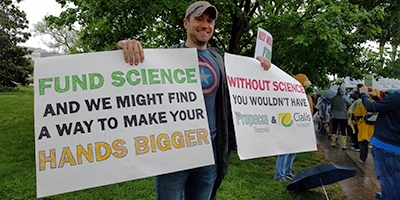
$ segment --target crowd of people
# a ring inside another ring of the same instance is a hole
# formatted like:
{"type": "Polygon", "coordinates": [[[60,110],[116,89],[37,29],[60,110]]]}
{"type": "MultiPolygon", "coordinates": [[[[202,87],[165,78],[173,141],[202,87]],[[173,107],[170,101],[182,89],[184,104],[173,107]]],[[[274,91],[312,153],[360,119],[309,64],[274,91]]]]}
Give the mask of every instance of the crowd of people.
{"type": "Polygon", "coordinates": [[[336,94],[330,96],[325,94],[317,97],[315,111],[314,120],[318,122],[318,133],[325,134],[331,139],[331,146],[336,147],[338,135],[341,135],[341,145],[343,150],[347,150],[347,137],[350,136],[352,144],[351,149],[355,151],[359,152],[359,163],[365,163],[370,148],[373,156],[375,172],[381,188],[381,192],[377,192],[377,197],[384,199],[400,199],[400,191],[399,187],[400,183],[400,93],[396,92],[380,91],[367,87],[360,83],[350,92],[344,93],[345,89],[343,85],[339,87],[336,94]]]}
{"type": "MultiPolygon", "coordinates": [[[[341,143],[342,149],[346,150],[348,145],[347,142],[350,136],[351,146],[351,150],[360,151],[360,142],[364,148],[364,142],[369,140],[373,132],[373,124],[368,124],[364,123],[363,118],[366,115],[366,111],[361,102],[359,89],[364,85],[359,83],[356,88],[350,92],[348,88],[346,93],[345,90],[347,89],[343,86],[338,87],[337,92],[333,95],[322,95],[317,96],[316,105],[316,111],[314,114],[314,120],[318,122],[318,132],[329,136],[331,140],[331,146],[335,148],[340,135],[341,137],[341,143]]],[[[370,96],[372,101],[378,96],[376,94],[370,96]]],[[[365,159],[359,159],[365,161],[365,159]]]]}

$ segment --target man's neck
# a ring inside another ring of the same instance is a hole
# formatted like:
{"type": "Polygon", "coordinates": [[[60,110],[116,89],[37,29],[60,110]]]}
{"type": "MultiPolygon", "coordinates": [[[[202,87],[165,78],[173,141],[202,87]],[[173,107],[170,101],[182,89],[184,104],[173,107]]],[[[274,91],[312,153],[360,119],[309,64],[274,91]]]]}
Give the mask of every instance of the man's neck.
{"type": "Polygon", "coordinates": [[[198,45],[192,42],[188,41],[187,40],[185,44],[187,47],[194,48],[195,48],[199,50],[205,50],[207,47],[207,43],[206,43],[203,45],[198,45]]]}

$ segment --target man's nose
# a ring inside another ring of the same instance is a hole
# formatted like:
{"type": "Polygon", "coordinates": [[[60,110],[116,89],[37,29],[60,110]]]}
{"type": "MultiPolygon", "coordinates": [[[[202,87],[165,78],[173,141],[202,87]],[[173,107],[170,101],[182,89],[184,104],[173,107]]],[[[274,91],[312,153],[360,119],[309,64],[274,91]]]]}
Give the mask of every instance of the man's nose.
{"type": "Polygon", "coordinates": [[[201,27],[203,28],[207,28],[208,26],[208,24],[206,20],[203,20],[199,23],[201,23],[201,27]]]}

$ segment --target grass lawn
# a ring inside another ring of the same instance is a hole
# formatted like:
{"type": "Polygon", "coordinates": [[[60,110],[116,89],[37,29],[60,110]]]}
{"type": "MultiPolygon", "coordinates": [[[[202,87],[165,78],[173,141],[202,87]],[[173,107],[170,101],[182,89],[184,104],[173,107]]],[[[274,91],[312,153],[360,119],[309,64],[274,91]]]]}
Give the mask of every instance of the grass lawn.
{"type": "MultiPolygon", "coordinates": [[[[0,199],[4,200],[11,199],[36,199],[35,154],[34,127],[34,108],[33,87],[20,87],[19,89],[11,92],[0,93],[0,199]]],[[[284,184],[273,179],[276,157],[261,158],[241,161],[234,152],[228,174],[223,183],[218,193],[218,199],[223,200],[230,200],[234,199],[243,200],[251,199],[262,200],[270,199],[277,200],[314,200],[326,199],[322,188],[318,188],[307,191],[287,191],[284,184]]],[[[152,177],[127,182],[62,194],[44,198],[43,199],[134,199],[155,199],[154,181],[152,177]]],[[[328,162],[324,157],[324,153],[320,150],[315,152],[301,153],[297,154],[293,167],[293,172],[297,173],[311,166],[328,162]]],[[[338,183],[326,186],[330,199],[345,199],[345,195],[338,183]]]]}

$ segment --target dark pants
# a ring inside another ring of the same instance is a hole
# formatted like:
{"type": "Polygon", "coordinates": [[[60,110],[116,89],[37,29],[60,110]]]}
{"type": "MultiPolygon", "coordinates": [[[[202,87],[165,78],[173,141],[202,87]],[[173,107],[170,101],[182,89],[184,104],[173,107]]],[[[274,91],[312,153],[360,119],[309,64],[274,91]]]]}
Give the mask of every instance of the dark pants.
{"type": "MultiPolygon", "coordinates": [[[[351,135],[351,139],[354,144],[354,148],[357,149],[361,148],[360,147],[358,139],[358,127],[357,125],[353,125],[353,126],[355,130],[356,131],[352,134],[351,135]]],[[[350,129],[351,131],[351,126],[350,129]]]]}
{"type": "Polygon", "coordinates": [[[347,134],[346,135],[347,123],[347,119],[341,119],[333,118],[332,121],[333,125],[332,134],[336,134],[336,132],[340,127],[340,131],[342,136],[346,136],[347,134]]]}
{"type": "Polygon", "coordinates": [[[219,188],[225,176],[224,174],[218,173],[217,176],[216,181],[215,179],[213,190],[211,195],[210,200],[216,200],[217,191],[219,188]]]}
{"type": "MultiPolygon", "coordinates": [[[[225,176],[226,175],[221,172],[223,170],[219,169],[217,171],[217,176],[215,181],[214,184],[212,191],[212,193],[210,199],[211,200],[216,200],[217,198],[217,191],[219,188],[225,176]]],[[[227,153],[228,159],[228,163],[230,162],[232,150],[228,150],[228,155],[227,153]]]]}
{"type": "Polygon", "coordinates": [[[359,151],[360,156],[360,160],[365,161],[367,159],[368,153],[368,146],[369,142],[365,140],[363,142],[362,140],[359,144],[360,148],[360,153],[359,151]]]}

